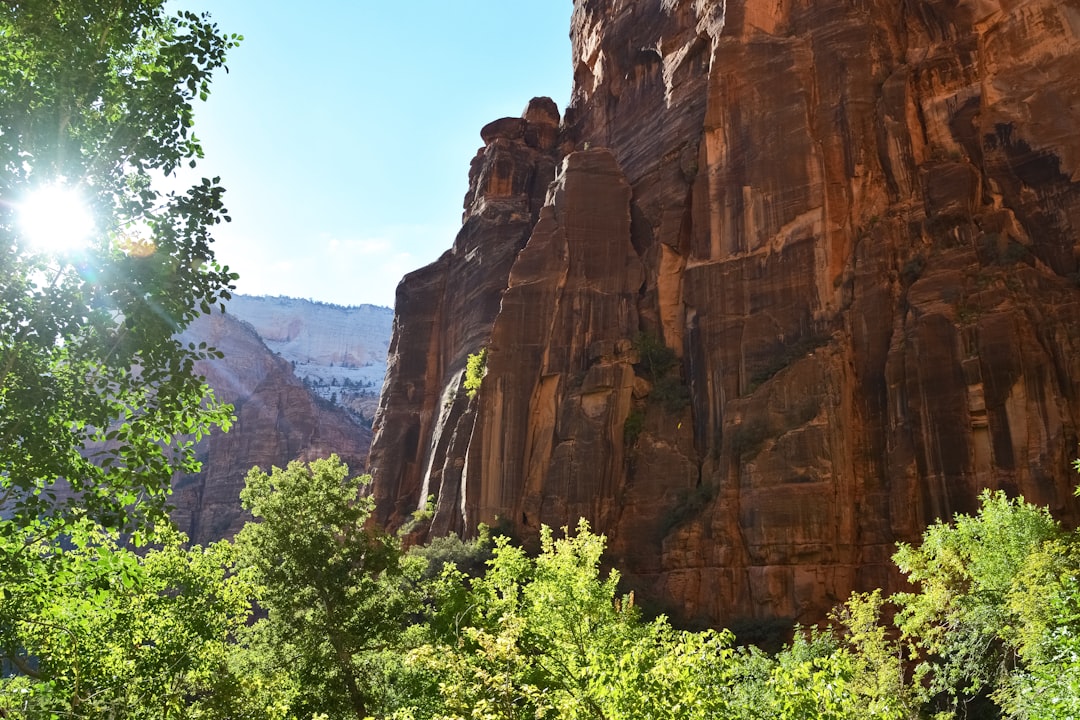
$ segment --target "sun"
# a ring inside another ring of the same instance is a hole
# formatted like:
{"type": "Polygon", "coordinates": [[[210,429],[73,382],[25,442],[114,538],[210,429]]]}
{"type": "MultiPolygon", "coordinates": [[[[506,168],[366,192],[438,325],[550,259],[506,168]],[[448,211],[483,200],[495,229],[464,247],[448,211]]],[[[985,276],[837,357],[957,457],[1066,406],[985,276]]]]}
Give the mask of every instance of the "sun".
{"type": "Polygon", "coordinates": [[[22,232],[32,246],[42,251],[60,254],[71,252],[84,246],[90,241],[95,229],[94,217],[81,195],[76,189],[60,184],[53,184],[38,188],[27,195],[20,204],[18,210],[19,225],[22,232]]]}

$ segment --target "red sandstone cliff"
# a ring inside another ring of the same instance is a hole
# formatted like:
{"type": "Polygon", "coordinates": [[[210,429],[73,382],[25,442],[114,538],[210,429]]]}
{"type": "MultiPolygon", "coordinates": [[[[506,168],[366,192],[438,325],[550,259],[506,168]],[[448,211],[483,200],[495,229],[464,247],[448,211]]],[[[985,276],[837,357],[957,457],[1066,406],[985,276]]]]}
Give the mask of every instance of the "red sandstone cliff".
{"type": "Polygon", "coordinates": [[[1077,250],[1080,221],[1080,3],[1076,0],[783,0],[767,3],[750,0],[575,0],[572,22],[575,90],[556,139],[557,111],[536,100],[523,117],[490,124],[471,172],[464,227],[443,259],[403,279],[371,460],[379,513],[396,523],[434,494],[433,532],[470,532],[478,522],[504,521],[526,534],[584,516],[609,536],[612,555],[636,585],[679,616],[723,623],[776,617],[814,621],[853,589],[897,586],[889,559],[896,541],[914,539],[931,520],[971,509],[982,486],[1023,494],[1072,522],[1080,518],[1068,465],[1080,435],[1080,298],[1077,250]],[[650,372],[634,345],[639,334],[661,339],[679,361],[667,372],[650,372]],[[487,376],[473,399],[459,390],[467,355],[487,347],[487,376]]]}
{"type": "Polygon", "coordinates": [[[216,430],[200,443],[197,451],[204,464],[201,474],[180,478],[174,485],[172,518],[194,543],[204,543],[234,535],[249,518],[240,507],[239,494],[249,469],[257,465],[268,471],[273,466],[284,467],[292,460],[310,461],[337,453],[355,473],[363,472],[371,439],[370,431],[354,422],[345,411],[315,396],[294,373],[290,362],[270,351],[253,328],[226,314],[217,313],[197,318],[183,335],[184,341],[204,342],[224,353],[223,359],[198,362],[197,371],[205,376],[219,399],[234,404],[236,419],[228,434],[216,430]]]}

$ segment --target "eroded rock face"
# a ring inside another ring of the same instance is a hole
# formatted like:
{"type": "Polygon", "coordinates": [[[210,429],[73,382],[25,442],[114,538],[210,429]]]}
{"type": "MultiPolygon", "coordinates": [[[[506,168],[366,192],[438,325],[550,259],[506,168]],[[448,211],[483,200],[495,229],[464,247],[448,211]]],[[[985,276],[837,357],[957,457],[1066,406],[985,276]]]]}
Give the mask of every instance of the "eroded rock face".
{"type": "Polygon", "coordinates": [[[452,248],[432,264],[405,277],[397,289],[394,327],[383,394],[375,424],[376,438],[370,463],[380,517],[392,524],[404,520],[431,495],[437,496],[447,527],[462,528],[462,519],[449,520],[450,508],[461,506],[455,494],[476,412],[460,387],[468,356],[488,345],[512,265],[532,231],[555,173],[560,115],[553,101],[541,97],[530,102],[522,117],[497,120],[482,129],[484,144],[471,165],[462,226],[452,248]]]}
{"type": "Polygon", "coordinates": [[[477,418],[465,458],[462,496],[465,527],[501,515],[534,531],[545,517],[597,517],[611,508],[606,501],[621,484],[624,473],[622,422],[630,408],[635,375],[627,355],[638,324],[637,298],[645,270],[630,241],[630,187],[609,150],[592,150],[568,155],[528,242],[514,262],[488,344],[487,369],[476,403],[477,418]]]}
{"type": "Polygon", "coordinates": [[[1072,524],[1080,519],[1069,464],[1080,436],[1080,301],[1077,249],[1080,207],[1080,10],[1077,0],[844,1],[576,0],[572,21],[575,88],[556,148],[565,159],[544,204],[534,185],[519,226],[497,217],[478,227],[488,202],[477,188],[524,188],[530,173],[490,149],[527,147],[528,122],[502,121],[485,129],[485,147],[474,166],[465,228],[447,257],[402,281],[396,338],[372,456],[382,517],[399,521],[430,493],[438,497],[433,531],[470,531],[477,522],[504,522],[527,536],[543,523],[560,527],[583,515],[608,536],[614,560],[649,598],[681,617],[725,624],[776,618],[815,622],[852,590],[900,586],[890,560],[896,541],[916,539],[928,522],[973,510],[981,487],[1021,493],[1072,524]],[[680,361],[666,378],[649,377],[633,347],[638,333],[661,339],[680,361]],[[488,347],[488,375],[472,401],[457,392],[465,355],[488,347]],[[505,248],[510,226],[520,242],[494,263],[470,263],[463,246],[505,248]],[[478,292],[485,302],[460,302],[478,292]]]}
{"type": "Polygon", "coordinates": [[[285,467],[292,459],[307,462],[337,453],[355,474],[364,471],[372,433],[352,420],[345,411],[315,396],[293,372],[290,362],[272,353],[252,328],[227,314],[217,313],[197,318],[183,335],[185,341],[205,342],[223,352],[223,359],[198,362],[197,367],[219,399],[234,404],[236,420],[227,434],[216,430],[198,445],[198,453],[204,464],[201,474],[180,478],[174,485],[172,518],[194,543],[205,543],[234,535],[250,517],[242,511],[239,498],[248,471],[256,465],[268,472],[272,466],[285,467]]]}

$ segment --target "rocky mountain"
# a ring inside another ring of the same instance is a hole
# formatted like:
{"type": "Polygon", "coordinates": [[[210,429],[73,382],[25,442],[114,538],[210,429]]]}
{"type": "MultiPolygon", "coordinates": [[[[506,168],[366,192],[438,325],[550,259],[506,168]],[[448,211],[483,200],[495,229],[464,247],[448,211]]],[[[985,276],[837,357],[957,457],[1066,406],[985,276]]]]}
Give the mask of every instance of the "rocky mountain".
{"type": "Polygon", "coordinates": [[[251,326],[270,350],[291,363],[294,373],[318,396],[348,410],[360,423],[370,427],[386,372],[387,356],[392,329],[393,311],[389,308],[371,305],[348,307],[294,298],[236,295],[227,304],[230,314],[251,326]]]}
{"type": "Polygon", "coordinates": [[[900,586],[889,559],[897,541],[916,539],[929,522],[973,509],[981,487],[1021,493],[1073,524],[1080,518],[1070,466],[1080,433],[1080,297],[1077,255],[1080,203],[1080,6],[1072,0],[779,0],[575,0],[571,25],[575,85],[564,119],[547,99],[533,101],[522,116],[489,124],[471,170],[462,231],[439,261],[406,277],[399,286],[389,364],[370,460],[381,518],[397,524],[434,496],[433,533],[472,532],[478,522],[497,523],[530,538],[542,523],[561,527],[582,515],[608,536],[613,557],[642,596],[680,617],[730,625],[780,619],[813,622],[854,589],[900,586]],[[486,376],[473,397],[461,389],[467,358],[486,348],[486,376]]]}
{"type": "Polygon", "coordinates": [[[174,520],[193,542],[202,543],[233,535],[246,521],[238,499],[248,470],[257,465],[267,470],[272,466],[283,467],[293,460],[309,461],[336,453],[357,473],[364,471],[372,434],[361,417],[377,400],[390,332],[391,310],[369,306],[346,308],[291,299],[236,296],[228,303],[227,312],[198,317],[183,335],[184,342],[204,342],[224,353],[223,359],[200,362],[198,368],[219,398],[234,404],[236,420],[228,433],[214,432],[197,447],[204,466],[201,474],[180,478],[174,485],[174,520]]]}

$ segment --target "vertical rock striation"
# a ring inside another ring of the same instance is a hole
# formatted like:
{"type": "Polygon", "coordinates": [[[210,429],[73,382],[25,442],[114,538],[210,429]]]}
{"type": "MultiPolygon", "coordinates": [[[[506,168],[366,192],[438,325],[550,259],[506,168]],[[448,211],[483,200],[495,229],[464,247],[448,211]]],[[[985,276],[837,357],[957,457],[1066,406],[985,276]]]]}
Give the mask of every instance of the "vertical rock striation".
{"type": "Polygon", "coordinates": [[[397,289],[394,326],[383,396],[376,418],[378,441],[369,460],[379,514],[384,521],[399,523],[433,496],[438,497],[438,527],[444,531],[466,529],[460,492],[465,453],[475,422],[476,410],[461,386],[468,355],[478,353],[489,341],[512,265],[535,225],[556,167],[560,114],[554,103],[547,99],[532,100],[521,118],[503,118],[487,125],[480,131],[484,144],[471,164],[462,228],[452,247],[434,263],[405,277],[397,289]]]}
{"type": "Polygon", "coordinates": [[[981,487],[1021,493],[1072,523],[1080,519],[1068,465],[1080,436],[1080,298],[1077,261],[1080,195],[1080,3],[1075,0],[780,0],[576,0],[571,25],[575,86],[557,138],[555,108],[535,101],[524,117],[490,124],[471,174],[465,224],[451,252],[400,285],[395,333],[371,459],[382,518],[395,523],[435,495],[434,532],[465,531],[497,519],[526,534],[584,516],[609,535],[612,552],[632,583],[679,617],[726,624],[780,618],[814,622],[852,590],[899,585],[889,559],[897,540],[913,540],[933,520],[973,510],[981,487]],[[488,373],[474,399],[458,391],[466,356],[487,347],[488,373]],[[661,373],[650,369],[643,338],[667,347],[677,363],[661,373]]]}

